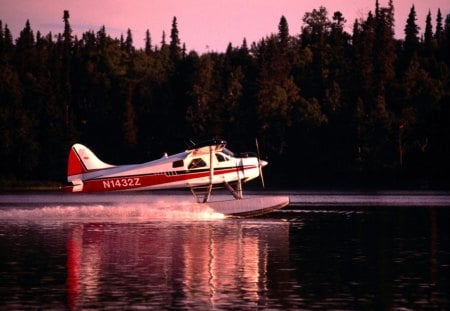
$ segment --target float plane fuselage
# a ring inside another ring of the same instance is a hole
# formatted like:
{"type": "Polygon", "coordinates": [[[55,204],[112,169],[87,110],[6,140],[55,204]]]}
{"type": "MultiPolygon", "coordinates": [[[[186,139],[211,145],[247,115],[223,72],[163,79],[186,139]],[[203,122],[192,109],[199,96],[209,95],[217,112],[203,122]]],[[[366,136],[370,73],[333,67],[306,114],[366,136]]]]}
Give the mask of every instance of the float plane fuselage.
{"type": "Polygon", "coordinates": [[[166,155],[156,160],[140,164],[126,165],[117,166],[105,163],[96,157],[91,150],[80,144],[73,145],[69,153],[67,177],[68,182],[72,183],[71,192],[100,192],[138,190],[150,190],[180,188],[189,188],[194,189],[198,187],[214,185],[229,184],[236,182],[247,182],[260,176],[261,168],[268,163],[251,154],[236,155],[226,148],[226,141],[220,140],[214,140],[196,144],[183,152],[171,155],[166,155]]]}

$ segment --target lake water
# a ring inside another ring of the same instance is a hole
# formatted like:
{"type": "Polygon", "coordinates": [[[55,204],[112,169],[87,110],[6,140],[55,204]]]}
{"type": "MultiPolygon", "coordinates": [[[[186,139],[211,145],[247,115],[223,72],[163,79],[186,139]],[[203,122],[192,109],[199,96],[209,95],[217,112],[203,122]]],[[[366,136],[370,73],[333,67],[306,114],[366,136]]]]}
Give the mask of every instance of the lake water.
{"type": "Polygon", "coordinates": [[[75,195],[52,193],[0,194],[0,310],[44,309],[195,309],[270,309],[274,310],[301,309],[402,309],[406,310],[429,309],[450,309],[450,194],[443,192],[344,192],[282,192],[290,195],[291,204],[280,211],[259,218],[230,219],[209,210],[191,210],[188,203],[193,199],[188,195],[139,193],[112,195],[75,195]]]}

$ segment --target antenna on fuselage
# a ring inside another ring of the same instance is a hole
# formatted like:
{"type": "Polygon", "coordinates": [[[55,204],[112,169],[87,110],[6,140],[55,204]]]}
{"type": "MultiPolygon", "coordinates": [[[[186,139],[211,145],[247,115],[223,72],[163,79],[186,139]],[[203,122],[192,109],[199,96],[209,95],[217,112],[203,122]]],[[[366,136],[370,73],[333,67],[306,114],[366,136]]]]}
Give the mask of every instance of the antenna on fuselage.
{"type": "Polygon", "coordinates": [[[189,149],[190,149],[197,144],[191,139],[190,138],[188,142],[185,141],[185,143],[189,149]]]}

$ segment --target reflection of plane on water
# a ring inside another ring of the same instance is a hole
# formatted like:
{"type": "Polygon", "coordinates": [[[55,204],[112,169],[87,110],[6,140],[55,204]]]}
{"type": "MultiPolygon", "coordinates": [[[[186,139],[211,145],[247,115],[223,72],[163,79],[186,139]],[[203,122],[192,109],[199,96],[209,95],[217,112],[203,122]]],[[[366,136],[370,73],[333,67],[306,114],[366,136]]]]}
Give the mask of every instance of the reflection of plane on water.
{"type": "Polygon", "coordinates": [[[242,220],[237,222],[170,224],[152,223],[138,224],[80,224],[69,228],[67,243],[67,294],[69,309],[97,308],[107,302],[111,308],[111,297],[118,302],[128,302],[125,308],[132,309],[138,308],[171,309],[181,305],[190,309],[225,309],[231,305],[239,309],[239,304],[245,296],[246,302],[261,306],[270,299],[278,299],[270,295],[290,286],[289,257],[289,222],[273,220],[250,221],[242,220]]]}
{"type": "Polygon", "coordinates": [[[217,212],[229,215],[245,216],[262,214],[286,206],[289,202],[289,198],[284,196],[263,196],[243,198],[242,189],[242,184],[258,177],[262,177],[262,168],[268,163],[250,154],[236,155],[226,148],[226,141],[217,139],[193,145],[186,151],[172,155],[165,155],[159,159],[140,164],[122,165],[117,166],[105,163],[99,159],[86,147],[80,144],[73,145],[70,151],[68,159],[68,180],[73,185],[68,189],[72,192],[98,192],[169,189],[178,188],[190,188],[199,203],[206,203],[217,212]],[[223,186],[228,189],[236,200],[220,201],[210,201],[210,196],[214,186],[223,186]]]}

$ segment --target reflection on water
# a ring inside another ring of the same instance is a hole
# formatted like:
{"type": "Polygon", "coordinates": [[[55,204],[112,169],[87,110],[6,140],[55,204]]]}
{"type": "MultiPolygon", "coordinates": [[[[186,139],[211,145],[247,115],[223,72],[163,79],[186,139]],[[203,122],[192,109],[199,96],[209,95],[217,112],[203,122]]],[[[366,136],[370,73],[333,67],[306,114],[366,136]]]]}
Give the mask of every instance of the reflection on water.
{"type": "Polygon", "coordinates": [[[68,231],[67,244],[67,270],[68,304],[71,309],[79,307],[88,308],[100,307],[105,300],[114,307],[137,306],[210,308],[221,307],[231,307],[244,301],[247,306],[264,306],[266,302],[263,298],[267,296],[268,277],[277,279],[284,274],[272,273],[287,265],[288,255],[289,223],[282,221],[225,221],[216,223],[199,223],[165,224],[157,223],[129,225],[119,224],[83,224],[71,226],[68,231]]]}
{"type": "MultiPolygon", "coordinates": [[[[119,206],[100,200],[90,203],[59,202],[10,205],[9,201],[0,205],[0,310],[45,309],[196,309],[339,309],[343,310],[366,309],[449,309],[450,267],[450,208],[439,203],[433,207],[404,205],[386,206],[379,204],[366,206],[342,205],[344,200],[353,202],[362,198],[342,198],[338,205],[325,204],[295,205],[262,218],[246,219],[226,219],[200,211],[184,210],[182,214],[173,214],[180,209],[155,209],[139,198],[127,204],[122,196],[119,206]]],[[[431,198],[431,202],[444,202],[440,198],[431,198]]]]}

